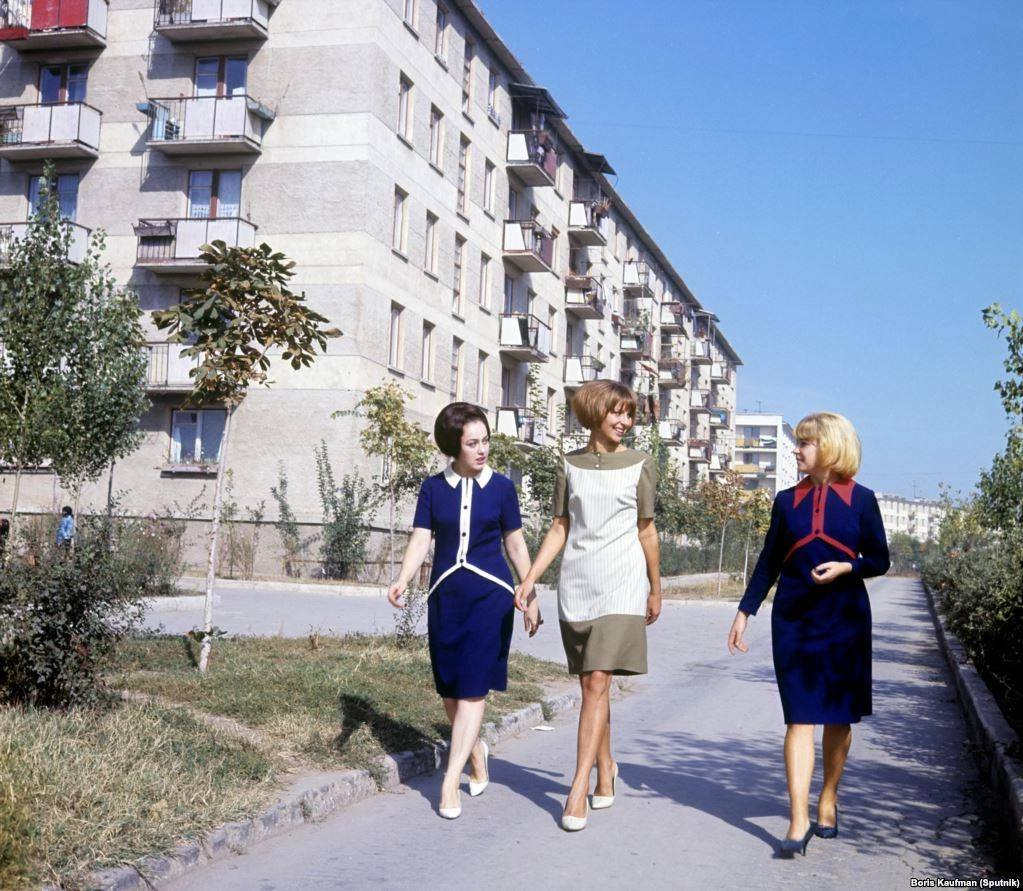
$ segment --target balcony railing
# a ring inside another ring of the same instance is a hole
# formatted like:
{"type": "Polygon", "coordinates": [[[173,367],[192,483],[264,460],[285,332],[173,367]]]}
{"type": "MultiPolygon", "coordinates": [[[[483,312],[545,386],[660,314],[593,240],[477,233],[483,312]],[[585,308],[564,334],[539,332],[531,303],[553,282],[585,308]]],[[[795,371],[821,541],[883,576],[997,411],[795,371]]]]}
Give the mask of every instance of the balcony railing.
{"type": "Polygon", "coordinates": [[[681,445],[684,441],[686,429],[686,425],[682,420],[675,418],[662,418],[658,423],[658,432],[661,439],[670,444],[676,444],[681,445]]]}
{"type": "Polygon", "coordinates": [[[0,0],[0,42],[7,42],[19,49],[38,49],[106,46],[108,0],[22,0],[0,0]]]}
{"type": "Polygon", "coordinates": [[[22,160],[42,158],[94,158],[98,156],[102,112],[82,102],[55,103],[8,106],[0,107],[0,157],[12,160],[22,160]]]}
{"type": "Polygon", "coordinates": [[[586,275],[569,275],[566,280],[566,311],[584,319],[597,319],[604,318],[606,311],[606,306],[602,282],[595,277],[586,275]]]}
{"type": "Polygon", "coordinates": [[[620,351],[622,355],[650,359],[653,355],[653,339],[651,331],[638,328],[631,329],[623,329],[620,334],[620,351]]]}
{"type": "MultiPolygon", "coordinates": [[[[31,224],[30,222],[0,223],[0,264],[6,263],[9,255],[11,244],[24,238],[31,224]]],[[[69,247],[68,260],[74,263],[80,263],[84,261],[87,253],[91,230],[76,223],[71,223],[71,239],[69,247]]]]}
{"type": "Polygon", "coordinates": [[[507,220],[504,224],[504,239],[503,246],[504,256],[507,261],[524,272],[552,272],[554,247],[552,235],[534,220],[518,221],[507,220]]]}
{"type": "Polygon", "coordinates": [[[524,313],[507,313],[500,316],[500,348],[503,353],[525,362],[544,362],[549,358],[551,339],[551,328],[535,316],[524,313]]]}
{"type": "Polygon", "coordinates": [[[550,130],[513,130],[508,132],[506,162],[508,169],[514,171],[524,184],[531,186],[554,186],[556,182],[558,159],[555,138],[550,130]]]}
{"type": "Polygon", "coordinates": [[[777,450],[777,439],[764,437],[759,439],[738,437],[736,440],[736,447],[741,448],[754,449],[773,450],[777,450]]]}
{"type": "Polygon", "coordinates": [[[704,463],[709,463],[712,455],[712,447],[710,443],[704,440],[696,439],[690,439],[688,443],[688,452],[689,460],[693,462],[704,463]]]}
{"type": "Polygon", "coordinates": [[[278,0],[154,0],[154,30],[170,40],[265,39],[268,35],[269,19],[272,7],[277,5],[278,0]]]}
{"type": "Polygon", "coordinates": [[[712,381],[722,383],[730,383],[731,379],[730,371],[725,364],[718,362],[712,363],[710,372],[712,381]]]}
{"type": "Polygon", "coordinates": [[[256,154],[260,153],[265,123],[273,119],[273,113],[248,95],[148,99],[137,107],[150,116],[150,124],[147,141],[149,146],[170,155],[221,153],[226,152],[256,154]]]}
{"type": "Polygon", "coordinates": [[[230,247],[254,247],[257,227],[253,223],[239,217],[218,218],[150,219],[142,220],[134,227],[138,240],[136,266],[156,272],[179,273],[199,273],[208,265],[200,256],[202,247],[216,240],[222,240],[230,247]]]}
{"type": "Polygon", "coordinates": [[[690,393],[690,406],[691,410],[702,411],[710,411],[709,400],[709,392],[703,390],[693,389],[690,393]]]}
{"type": "Polygon", "coordinates": [[[729,413],[727,410],[717,409],[712,409],[710,413],[710,422],[713,427],[729,427],[730,421],[729,413]]]}
{"type": "Polygon", "coordinates": [[[648,265],[645,261],[629,260],[624,263],[623,270],[623,290],[632,296],[652,296],[651,273],[648,265]]]}
{"type": "Polygon", "coordinates": [[[711,363],[709,342],[698,340],[693,340],[690,345],[690,356],[693,361],[699,363],[711,363]]]}
{"type": "Polygon", "coordinates": [[[497,409],[496,432],[509,436],[527,445],[542,445],[545,439],[545,426],[532,409],[521,406],[502,406],[497,409]]]}
{"type": "Polygon", "coordinates": [[[591,200],[587,199],[573,199],[569,205],[569,213],[568,234],[573,243],[582,246],[601,246],[606,245],[610,204],[606,199],[591,200]]]}
{"type": "Polygon", "coordinates": [[[147,360],[147,379],[146,386],[148,390],[168,392],[190,392],[194,387],[195,381],[189,372],[198,367],[199,361],[198,357],[185,357],[181,355],[184,345],[176,343],[152,342],[146,345],[143,350],[147,360]]]}
{"type": "Polygon", "coordinates": [[[675,302],[666,302],[661,304],[660,321],[662,331],[681,331],[684,327],[684,319],[682,305],[675,302]]]}
{"type": "Polygon", "coordinates": [[[587,382],[599,379],[605,367],[604,363],[591,354],[586,354],[565,356],[565,366],[564,381],[566,387],[578,387],[587,382]]]}

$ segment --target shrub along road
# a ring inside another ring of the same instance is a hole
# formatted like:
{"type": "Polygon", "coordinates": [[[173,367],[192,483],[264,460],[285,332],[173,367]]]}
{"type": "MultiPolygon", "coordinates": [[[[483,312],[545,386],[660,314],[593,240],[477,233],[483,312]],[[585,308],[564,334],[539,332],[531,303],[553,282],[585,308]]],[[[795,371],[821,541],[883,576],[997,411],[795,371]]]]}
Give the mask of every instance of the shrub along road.
{"type": "MultiPolygon", "coordinates": [[[[613,706],[613,741],[622,772],[615,807],[591,815],[588,829],[570,837],[557,824],[574,757],[574,714],[552,722],[554,732],[537,732],[504,744],[491,763],[493,784],[479,800],[463,796],[464,816],[450,823],[435,815],[438,775],[417,779],[402,794],[384,795],[179,879],[168,890],[333,888],[379,884],[388,887],[568,886],[751,887],[906,888],[911,877],[976,877],[995,872],[992,827],[984,820],[983,788],[965,740],[965,730],[947,680],[918,581],[885,578],[870,583],[874,614],[875,715],[858,726],[841,795],[841,834],[835,841],[812,840],[806,859],[773,860],[774,841],[785,829],[786,796],[781,758],[782,723],[771,663],[768,610],[751,622],[749,655],[730,657],[723,644],[734,606],[713,603],[666,604],[661,621],[651,630],[651,673],[613,706]]],[[[340,632],[388,628],[388,608],[372,599],[334,598],[331,622],[325,607],[305,612],[302,597],[278,595],[279,622],[285,633],[303,634],[311,624],[340,632]]],[[[546,598],[547,623],[526,649],[538,655],[556,656],[560,648],[553,602],[546,598]]],[[[231,598],[226,594],[218,624],[236,632],[231,598]]],[[[247,613],[250,617],[270,608],[267,601],[247,613]]],[[[528,641],[517,631],[517,646],[528,641]]]]}

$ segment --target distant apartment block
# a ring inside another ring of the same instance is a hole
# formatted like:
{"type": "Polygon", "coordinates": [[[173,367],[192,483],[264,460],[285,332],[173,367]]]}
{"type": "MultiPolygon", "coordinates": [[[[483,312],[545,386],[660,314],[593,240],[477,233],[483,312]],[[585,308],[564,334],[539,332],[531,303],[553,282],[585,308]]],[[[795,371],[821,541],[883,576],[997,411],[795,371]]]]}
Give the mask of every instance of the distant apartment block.
{"type": "Polygon", "coordinates": [[[798,477],[794,452],[796,443],[792,429],[780,414],[738,413],[735,422],[735,439],[733,469],[742,476],[744,487],[748,490],[762,489],[772,496],[796,484],[798,477]]]}
{"type": "Polygon", "coordinates": [[[943,503],[939,501],[920,498],[912,498],[896,495],[876,493],[887,535],[890,540],[894,533],[905,534],[918,541],[922,542],[937,539],[941,523],[947,511],[943,503]]]}

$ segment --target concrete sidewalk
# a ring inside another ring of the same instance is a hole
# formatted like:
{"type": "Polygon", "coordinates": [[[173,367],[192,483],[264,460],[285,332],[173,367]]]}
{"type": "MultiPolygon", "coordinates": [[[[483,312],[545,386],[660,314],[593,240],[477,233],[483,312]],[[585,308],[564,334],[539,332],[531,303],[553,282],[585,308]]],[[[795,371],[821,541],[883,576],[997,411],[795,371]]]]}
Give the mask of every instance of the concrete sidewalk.
{"type": "MultiPolygon", "coordinates": [[[[423,777],[394,794],[377,796],[313,826],[307,826],[169,884],[166,889],[319,889],[376,886],[390,888],[558,888],[642,886],[656,888],[908,888],[910,877],[981,877],[993,869],[985,839],[990,833],[976,795],[981,787],[918,582],[893,578],[872,583],[876,714],[858,726],[841,797],[841,836],[834,841],[812,840],[807,857],[784,862],[773,858],[776,840],[786,828],[786,795],[781,753],[783,723],[771,665],[768,611],[751,621],[750,654],[730,658],[723,644],[734,606],[708,603],[669,604],[650,634],[651,670],[613,710],[614,747],[621,769],[618,800],[612,809],[592,814],[587,830],[570,836],[557,823],[574,760],[575,716],[553,720],[553,732],[534,732],[502,744],[492,761],[492,785],[481,799],[463,798],[464,816],[450,823],[435,815],[439,776],[423,777]]],[[[554,614],[547,603],[549,618],[535,642],[516,631],[516,645],[549,656],[561,651],[554,614]]],[[[334,631],[353,630],[341,618],[385,626],[385,615],[349,613],[335,612],[334,631]]],[[[316,621],[308,616],[283,619],[298,624],[316,621]]]]}

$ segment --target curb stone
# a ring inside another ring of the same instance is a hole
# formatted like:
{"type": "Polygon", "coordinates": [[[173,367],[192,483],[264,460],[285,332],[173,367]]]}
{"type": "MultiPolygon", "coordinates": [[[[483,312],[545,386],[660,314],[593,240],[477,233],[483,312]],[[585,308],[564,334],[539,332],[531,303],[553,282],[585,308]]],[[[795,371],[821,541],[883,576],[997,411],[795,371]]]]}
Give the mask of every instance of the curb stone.
{"type": "MultiPolygon", "coordinates": [[[[330,779],[286,800],[279,801],[255,818],[227,824],[208,831],[198,840],[183,842],[166,854],[150,856],[133,866],[116,867],[96,872],[87,878],[85,885],[91,891],[137,891],[156,887],[197,867],[232,854],[242,853],[257,842],[282,834],[305,822],[315,822],[346,807],[393,788],[414,777],[434,771],[440,767],[446,743],[437,744],[382,757],[383,780],[380,788],[367,770],[353,769],[334,773],[330,779]]],[[[579,706],[582,697],[577,689],[570,689],[484,724],[481,734],[491,745],[519,734],[555,715],[579,706]]],[[[59,891],[58,886],[48,886],[42,891],[59,891]]]]}
{"type": "Polygon", "coordinates": [[[990,690],[969,658],[962,644],[948,628],[938,609],[936,596],[929,586],[923,585],[930,614],[934,623],[940,648],[952,673],[958,698],[972,739],[977,744],[987,776],[988,783],[1006,807],[1007,814],[1011,819],[1010,831],[1012,841],[1018,850],[1023,850],[1023,763],[1012,753],[1021,751],[1019,737],[1008,723],[990,690]]]}

